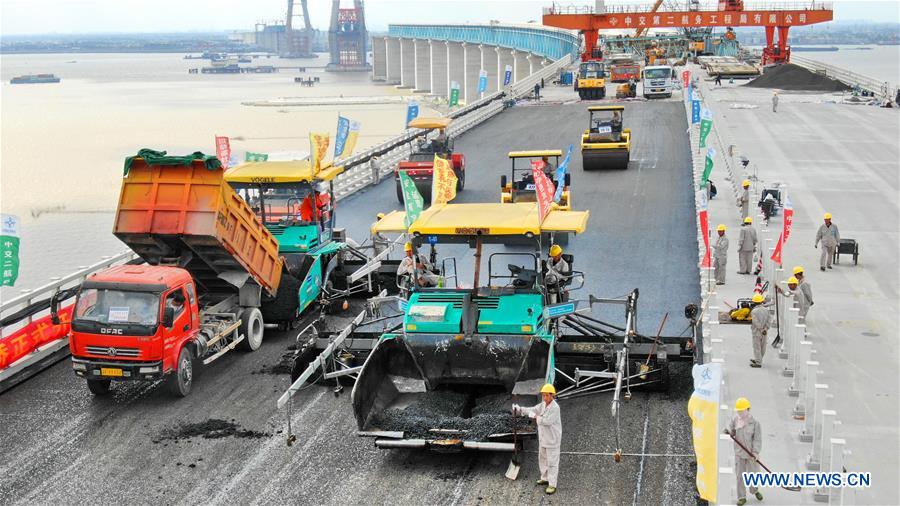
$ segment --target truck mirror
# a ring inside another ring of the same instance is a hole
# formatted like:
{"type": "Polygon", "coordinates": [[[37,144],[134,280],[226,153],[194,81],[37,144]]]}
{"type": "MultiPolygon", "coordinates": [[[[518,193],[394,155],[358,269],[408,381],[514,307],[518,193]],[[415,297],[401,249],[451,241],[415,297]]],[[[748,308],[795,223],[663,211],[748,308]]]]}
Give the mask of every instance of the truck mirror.
{"type": "Polygon", "coordinates": [[[50,309],[51,323],[54,325],[60,325],[60,319],[58,314],[59,302],[58,297],[59,293],[57,290],[53,295],[50,300],[50,309]]]}
{"type": "Polygon", "coordinates": [[[163,326],[167,328],[171,328],[174,324],[175,313],[175,309],[171,307],[166,307],[164,311],[163,318],[163,326]]]}

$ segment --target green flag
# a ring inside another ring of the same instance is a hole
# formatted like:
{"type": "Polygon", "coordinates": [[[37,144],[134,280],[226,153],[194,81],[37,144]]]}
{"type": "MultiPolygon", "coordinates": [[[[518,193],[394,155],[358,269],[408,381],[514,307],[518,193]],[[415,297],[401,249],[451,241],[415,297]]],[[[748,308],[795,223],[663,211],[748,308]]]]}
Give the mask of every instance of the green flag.
{"type": "Polygon", "coordinates": [[[712,169],[714,164],[713,159],[716,153],[715,148],[709,147],[707,151],[705,162],[705,166],[700,186],[702,188],[706,188],[712,169]]]}
{"type": "Polygon", "coordinates": [[[712,112],[708,109],[703,109],[701,114],[700,129],[700,136],[699,147],[701,148],[706,147],[706,141],[707,137],[711,130],[713,120],[712,119],[712,112]]]}
{"type": "Polygon", "coordinates": [[[268,160],[268,154],[266,153],[246,152],[245,157],[245,162],[263,162],[268,160]]]}
{"type": "Polygon", "coordinates": [[[451,81],[451,87],[449,101],[449,106],[452,107],[457,106],[459,102],[459,93],[460,95],[459,84],[455,81],[451,81]]]}
{"type": "Polygon", "coordinates": [[[0,217],[0,225],[2,225],[2,232],[0,232],[0,274],[0,286],[14,286],[18,276],[19,270],[19,218],[13,215],[2,214],[0,217]]]}
{"type": "Polygon", "coordinates": [[[406,213],[405,220],[405,226],[408,228],[418,218],[422,211],[424,206],[424,199],[418,191],[414,182],[406,173],[401,171],[400,176],[401,187],[404,199],[404,205],[406,213]]]}

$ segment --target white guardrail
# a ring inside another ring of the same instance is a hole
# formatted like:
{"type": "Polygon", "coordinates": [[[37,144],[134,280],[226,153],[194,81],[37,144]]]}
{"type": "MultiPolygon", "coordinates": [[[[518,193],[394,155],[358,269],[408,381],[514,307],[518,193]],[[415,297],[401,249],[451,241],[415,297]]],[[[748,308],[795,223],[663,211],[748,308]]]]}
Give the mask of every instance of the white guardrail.
{"type": "Polygon", "coordinates": [[[807,58],[792,55],[790,62],[814,72],[842,82],[852,87],[858,87],[872,92],[880,98],[884,99],[893,100],[897,97],[898,87],[897,83],[893,83],[886,81],[881,81],[877,79],[807,58]]]}

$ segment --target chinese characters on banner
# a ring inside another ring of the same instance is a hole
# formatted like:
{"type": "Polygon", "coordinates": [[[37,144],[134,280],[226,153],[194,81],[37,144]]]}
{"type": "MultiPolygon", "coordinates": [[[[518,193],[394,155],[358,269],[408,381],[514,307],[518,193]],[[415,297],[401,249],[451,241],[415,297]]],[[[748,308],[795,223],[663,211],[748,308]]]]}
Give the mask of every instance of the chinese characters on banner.
{"type": "Polygon", "coordinates": [[[690,71],[685,69],[682,73],[682,80],[683,86],[686,90],[689,86],[690,80],[690,71]]]}
{"type": "Polygon", "coordinates": [[[7,336],[0,338],[0,371],[32,352],[39,347],[64,337],[69,333],[69,326],[74,305],[70,305],[60,309],[58,313],[60,320],[60,325],[53,325],[50,315],[35,320],[26,326],[11,333],[7,336]]]}
{"type": "Polygon", "coordinates": [[[335,140],[335,146],[333,158],[338,159],[343,153],[346,142],[349,135],[350,125],[350,120],[342,116],[338,116],[335,140]]]}
{"type": "Polygon", "coordinates": [[[411,121],[418,117],[419,113],[419,106],[418,102],[414,101],[409,101],[407,110],[406,123],[406,127],[408,127],[411,121]]]}
{"type": "Polygon", "coordinates": [[[405,213],[405,226],[408,228],[411,224],[417,220],[423,209],[425,201],[417,189],[414,180],[404,172],[400,171],[400,180],[404,203],[405,213]]]}
{"type": "Polygon", "coordinates": [[[533,178],[535,182],[536,198],[539,208],[539,213],[541,222],[545,218],[550,211],[555,191],[554,185],[544,172],[544,162],[541,160],[531,162],[532,168],[533,178]]]}
{"type": "Polygon", "coordinates": [[[770,258],[778,265],[782,266],[782,255],[783,247],[791,233],[793,218],[793,208],[789,198],[786,198],[784,207],[783,224],[783,229],[772,255],[770,258]]]}
{"type": "Polygon", "coordinates": [[[709,133],[710,133],[713,121],[712,118],[712,114],[709,109],[703,108],[701,112],[700,121],[700,128],[699,137],[700,135],[699,146],[701,148],[706,147],[706,140],[709,133]]]}
{"type": "Polygon", "coordinates": [[[2,268],[2,282],[0,282],[0,286],[14,286],[18,276],[19,270],[20,223],[18,217],[10,214],[2,214],[0,217],[0,226],[2,226],[2,232],[0,232],[0,268],[2,268]]]}
{"type": "Polygon", "coordinates": [[[245,162],[264,162],[268,160],[268,153],[245,152],[245,162]]]}
{"type": "Polygon", "coordinates": [[[330,143],[330,133],[314,133],[309,133],[310,143],[310,160],[313,170],[313,174],[318,174],[321,168],[321,165],[330,143]]]}
{"type": "Polygon", "coordinates": [[[449,107],[453,107],[459,105],[460,88],[460,84],[456,81],[451,81],[451,85],[450,94],[448,101],[449,107]]]}
{"type": "Polygon", "coordinates": [[[454,199],[456,195],[457,181],[457,177],[451,166],[450,161],[435,154],[433,165],[432,192],[432,198],[431,205],[442,204],[446,203],[454,199]]]}
{"type": "Polygon", "coordinates": [[[481,95],[486,91],[487,87],[488,79],[486,70],[482,69],[479,73],[478,93],[481,95]]]}
{"type": "Polygon", "coordinates": [[[228,169],[231,158],[231,151],[229,138],[226,136],[215,136],[216,152],[217,157],[222,164],[224,170],[228,169]]]}
{"type": "Polygon", "coordinates": [[[692,373],[694,385],[694,391],[688,402],[688,410],[692,423],[692,431],[693,443],[697,465],[696,478],[696,487],[701,498],[710,501],[717,501],[718,457],[719,426],[718,428],[720,398],[721,370],[721,363],[708,363],[693,366],[692,373]]]}
{"type": "Polygon", "coordinates": [[[707,154],[705,160],[705,166],[700,185],[701,188],[706,188],[713,168],[714,164],[713,160],[716,154],[716,150],[711,147],[707,147],[707,154]]]}
{"type": "Polygon", "coordinates": [[[505,68],[504,75],[503,86],[508,86],[511,82],[513,69],[511,65],[506,65],[505,68]]]}
{"type": "Polygon", "coordinates": [[[699,99],[692,99],[692,116],[691,125],[696,124],[700,122],[701,107],[699,99]]]}
{"type": "Polygon", "coordinates": [[[701,267],[710,267],[711,263],[711,258],[708,217],[708,207],[707,192],[701,189],[696,193],[696,197],[698,205],[698,221],[703,239],[705,248],[704,258],[701,263],[701,267]]]}

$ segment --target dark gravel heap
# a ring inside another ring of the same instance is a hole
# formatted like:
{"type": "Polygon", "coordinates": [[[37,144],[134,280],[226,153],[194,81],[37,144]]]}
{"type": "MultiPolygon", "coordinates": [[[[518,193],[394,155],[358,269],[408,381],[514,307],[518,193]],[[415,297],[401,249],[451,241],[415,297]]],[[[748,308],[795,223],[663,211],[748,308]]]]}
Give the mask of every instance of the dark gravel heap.
{"type": "MultiPolygon", "coordinates": [[[[461,416],[470,397],[464,394],[448,391],[434,391],[420,397],[417,401],[402,409],[390,408],[375,416],[373,425],[383,430],[404,432],[406,438],[417,438],[432,439],[442,437],[429,429],[450,429],[467,431],[459,438],[472,441],[484,441],[492,434],[512,432],[513,417],[507,406],[509,394],[500,394],[481,397],[475,400],[475,405],[471,411],[471,418],[461,416]]],[[[517,422],[519,428],[525,428],[526,420],[520,418],[517,422]]]]}
{"type": "Polygon", "coordinates": [[[841,82],[813,72],[793,64],[785,64],[766,68],[763,75],[744,85],[749,87],[778,89],[796,91],[813,91],[826,92],[849,91],[850,87],[841,82]]]}
{"type": "Polygon", "coordinates": [[[227,421],[219,419],[209,419],[205,421],[191,424],[183,424],[173,429],[165,431],[159,440],[173,440],[188,439],[196,437],[201,437],[205,439],[217,439],[231,436],[239,438],[262,438],[271,436],[271,434],[243,429],[233,421],[227,421]]]}

